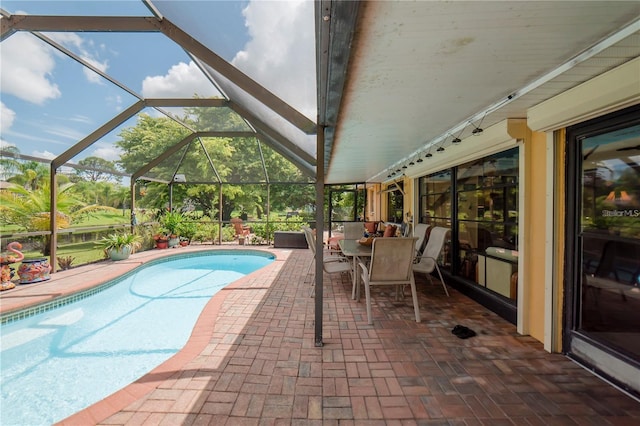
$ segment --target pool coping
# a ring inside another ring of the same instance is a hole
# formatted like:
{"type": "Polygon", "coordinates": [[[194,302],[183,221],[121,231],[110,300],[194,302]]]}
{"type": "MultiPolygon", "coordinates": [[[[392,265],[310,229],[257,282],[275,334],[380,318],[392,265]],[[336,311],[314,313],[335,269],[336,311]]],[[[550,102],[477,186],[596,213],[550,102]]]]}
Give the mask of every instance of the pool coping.
{"type": "Polygon", "coordinates": [[[26,287],[19,286],[0,295],[0,302],[7,299],[12,302],[0,304],[0,316],[5,317],[27,309],[35,309],[39,306],[96,288],[133,272],[140,267],[179,255],[203,253],[209,251],[260,251],[274,255],[275,261],[229,284],[211,298],[202,311],[185,346],[173,356],[137,380],[90,406],[56,423],[60,425],[96,424],[138,400],[159,386],[202,352],[210,342],[221,307],[230,292],[224,290],[238,288],[255,277],[280,266],[289,256],[291,249],[274,248],[273,246],[235,246],[225,245],[219,246],[194,245],[174,250],[152,250],[134,254],[129,259],[122,261],[105,261],[51,274],[51,280],[43,282],[25,285],[26,287]]]}

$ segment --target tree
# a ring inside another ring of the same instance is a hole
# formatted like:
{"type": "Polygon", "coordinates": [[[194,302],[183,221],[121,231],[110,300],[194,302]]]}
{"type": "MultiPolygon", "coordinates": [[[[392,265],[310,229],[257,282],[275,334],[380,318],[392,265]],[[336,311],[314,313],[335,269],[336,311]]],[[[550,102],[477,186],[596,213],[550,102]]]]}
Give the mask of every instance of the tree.
{"type": "MultiPolygon", "coordinates": [[[[170,147],[183,139],[189,134],[189,131],[175,121],[165,117],[155,118],[145,114],[140,114],[136,126],[123,129],[119,135],[121,139],[115,143],[123,151],[120,158],[117,163],[126,172],[132,174],[140,168],[161,155],[170,147]]],[[[170,171],[167,165],[163,165],[158,171],[170,171]]]]}
{"type": "MultiPolygon", "coordinates": [[[[30,190],[18,185],[13,186],[0,193],[0,223],[7,225],[16,225],[28,232],[50,230],[51,206],[51,196],[50,185],[46,182],[35,190],[30,190]]],[[[95,205],[86,205],[72,196],[70,190],[74,184],[69,183],[58,187],[57,198],[57,228],[61,229],[69,227],[75,217],[90,212],[102,210],[116,210],[105,206],[95,205]]],[[[49,255],[50,235],[46,235],[43,250],[44,255],[49,255]]]]}
{"type": "Polygon", "coordinates": [[[14,183],[30,190],[37,190],[43,183],[48,181],[49,173],[49,168],[47,165],[34,161],[24,161],[17,164],[18,172],[13,176],[8,179],[9,182],[14,183]]]}
{"type": "MultiPolygon", "coordinates": [[[[20,168],[20,162],[14,158],[2,156],[0,159],[0,180],[6,181],[14,175],[19,174],[20,168]]],[[[19,155],[20,151],[16,146],[8,145],[2,145],[2,151],[16,155],[19,155]]]]}
{"type": "Polygon", "coordinates": [[[103,159],[99,157],[90,156],[78,161],[78,165],[86,168],[80,168],[76,169],[76,174],[81,178],[88,181],[93,182],[107,181],[120,182],[121,178],[113,173],[118,172],[115,162],[103,159]]]}
{"type": "MultiPolygon", "coordinates": [[[[267,209],[266,184],[269,179],[281,182],[303,182],[308,181],[292,163],[264,144],[260,145],[257,138],[203,137],[194,140],[151,170],[147,175],[156,178],[171,180],[176,173],[184,174],[188,182],[204,182],[204,184],[172,184],[174,205],[189,202],[209,216],[215,216],[221,204],[223,220],[229,220],[234,212],[240,209],[260,217],[267,209]],[[224,182],[222,189],[222,204],[219,199],[219,186],[220,181],[224,182]],[[268,168],[266,174],[262,162],[263,156],[268,168]]],[[[120,134],[121,140],[115,144],[124,151],[118,163],[126,172],[133,173],[162,154],[170,147],[184,139],[189,131],[173,120],[141,115],[135,127],[123,130],[120,134]]],[[[225,108],[186,108],[183,120],[192,128],[204,131],[209,130],[248,130],[246,123],[235,113],[225,108]]],[[[271,196],[271,203],[273,207],[303,206],[313,202],[313,197],[303,185],[296,185],[285,188],[279,185],[275,194],[283,198],[283,202],[271,196]]],[[[165,185],[147,182],[145,195],[138,205],[150,208],[162,208],[168,203],[168,191],[165,185]]]]}

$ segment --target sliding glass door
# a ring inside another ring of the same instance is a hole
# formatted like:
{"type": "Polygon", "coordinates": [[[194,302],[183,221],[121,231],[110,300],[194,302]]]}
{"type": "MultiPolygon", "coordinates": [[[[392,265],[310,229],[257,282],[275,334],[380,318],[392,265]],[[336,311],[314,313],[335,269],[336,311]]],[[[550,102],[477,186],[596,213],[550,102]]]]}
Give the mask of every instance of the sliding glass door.
{"type": "Polygon", "coordinates": [[[571,160],[568,171],[575,183],[574,190],[569,190],[569,207],[574,213],[569,221],[569,246],[574,248],[568,257],[569,297],[565,343],[571,351],[574,336],[582,336],[609,353],[640,362],[640,109],[636,108],[570,128],[567,134],[568,156],[571,160]]]}

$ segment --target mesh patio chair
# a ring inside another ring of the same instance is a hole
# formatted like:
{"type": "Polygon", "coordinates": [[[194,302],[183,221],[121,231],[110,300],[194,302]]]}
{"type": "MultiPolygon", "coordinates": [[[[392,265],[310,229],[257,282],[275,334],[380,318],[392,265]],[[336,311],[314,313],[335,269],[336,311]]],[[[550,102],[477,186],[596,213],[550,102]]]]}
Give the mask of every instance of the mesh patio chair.
{"type": "Polygon", "coordinates": [[[420,257],[426,245],[427,240],[425,238],[430,225],[422,223],[418,223],[415,227],[413,232],[413,236],[417,238],[416,245],[415,244],[416,252],[416,257],[420,257]]]}
{"type": "MultiPolygon", "coordinates": [[[[351,273],[352,268],[350,262],[343,256],[329,255],[323,257],[323,269],[327,274],[340,273],[345,273],[343,272],[351,273]]],[[[314,260],[317,260],[316,251],[316,240],[312,230],[307,227],[303,227],[303,230],[307,243],[313,254],[314,260]]],[[[310,296],[313,296],[313,289],[315,285],[315,280],[312,280],[312,288],[310,291],[310,296]]],[[[312,262],[309,268],[310,270],[314,263],[312,262]]]]}
{"type": "MultiPolygon", "coordinates": [[[[368,266],[363,262],[359,263],[362,273],[362,278],[365,290],[368,323],[373,324],[371,301],[371,286],[377,285],[398,286],[396,290],[401,290],[403,286],[409,284],[411,289],[416,323],[420,321],[419,307],[416,288],[412,269],[414,257],[416,237],[399,237],[397,238],[377,238],[373,241],[371,258],[368,266]]],[[[402,293],[397,291],[396,296],[402,293]]]]}
{"type": "Polygon", "coordinates": [[[443,278],[437,263],[438,258],[443,249],[446,235],[449,231],[449,228],[439,227],[434,227],[430,233],[429,238],[423,253],[418,259],[418,260],[413,266],[413,271],[426,274],[431,282],[431,273],[436,270],[441,281],[445,292],[449,297],[449,294],[443,278]]]}
{"type": "Polygon", "coordinates": [[[363,237],[365,229],[363,222],[343,222],[344,230],[344,239],[359,239],[363,237]]]}

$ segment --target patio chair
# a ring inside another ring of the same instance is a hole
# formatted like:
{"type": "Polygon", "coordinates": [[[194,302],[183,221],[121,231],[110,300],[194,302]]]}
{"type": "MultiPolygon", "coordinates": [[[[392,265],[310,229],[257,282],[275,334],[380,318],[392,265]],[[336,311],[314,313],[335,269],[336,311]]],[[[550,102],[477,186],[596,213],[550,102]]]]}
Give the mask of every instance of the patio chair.
{"type": "Polygon", "coordinates": [[[339,240],[344,239],[349,239],[353,240],[363,238],[365,229],[363,222],[343,222],[343,234],[334,236],[327,240],[327,248],[330,254],[335,255],[342,254],[339,246],[339,240]]]}
{"type": "MultiPolygon", "coordinates": [[[[363,262],[358,263],[362,271],[362,278],[365,290],[368,323],[373,324],[371,301],[371,286],[382,285],[401,286],[396,289],[398,290],[409,283],[411,289],[416,323],[420,321],[419,307],[416,288],[412,269],[414,257],[416,237],[378,238],[373,240],[371,258],[368,266],[363,262]]],[[[398,296],[401,292],[397,290],[396,295],[398,296]]]]}
{"type": "Polygon", "coordinates": [[[230,220],[230,223],[234,226],[235,234],[235,238],[239,238],[241,237],[243,238],[247,236],[251,233],[250,227],[246,225],[243,225],[243,221],[240,217],[235,217],[230,220]]]}
{"type": "Polygon", "coordinates": [[[426,274],[431,282],[431,273],[436,270],[441,281],[444,290],[447,296],[449,296],[449,294],[438,265],[437,260],[444,246],[446,234],[449,232],[449,228],[439,227],[433,227],[430,233],[429,238],[423,253],[418,259],[418,260],[413,266],[413,271],[426,274]]]}
{"type": "Polygon", "coordinates": [[[365,230],[363,222],[343,222],[344,230],[344,238],[353,240],[362,238],[364,235],[364,230],[365,230]]]}
{"type": "MultiPolygon", "coordinates": [[[[323,256],[323,270],[329,274],[346,272],[351,273],[352,269],[351,264],[345,256],[334,255],[323,256]]],[[[316,240],[310,227],[303,227],[303,230],[307,243],[313,254],[314,260],[317,260],[316,251],[316,240]]],[[[315,285],[315,280],[312,280],[312,288],[310,291],[310,296],[313,296],[313,289],[315,285]]],[[[309,269],[311,269],[312,264],[311,262],[309,269]]]]}
{"type": "Polygon", "coordinates": [[[430,225],[422,223],[418,223],[415,227],[413,232],[413,236],[418,238],[415,245],[416,251],[416,257],[420,257],[422,254],[428,240],[426,237],[427,232],[430,226],[430,225]]]}

